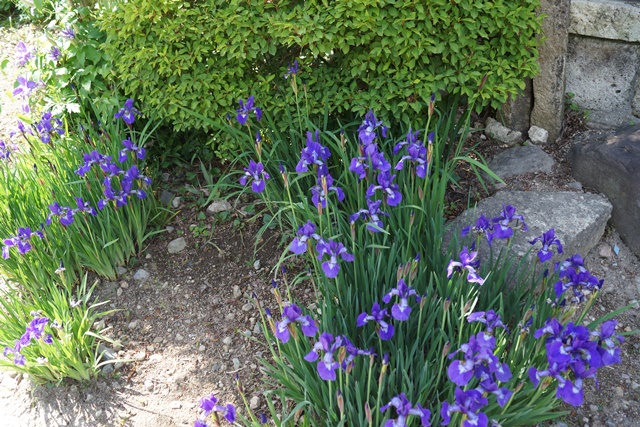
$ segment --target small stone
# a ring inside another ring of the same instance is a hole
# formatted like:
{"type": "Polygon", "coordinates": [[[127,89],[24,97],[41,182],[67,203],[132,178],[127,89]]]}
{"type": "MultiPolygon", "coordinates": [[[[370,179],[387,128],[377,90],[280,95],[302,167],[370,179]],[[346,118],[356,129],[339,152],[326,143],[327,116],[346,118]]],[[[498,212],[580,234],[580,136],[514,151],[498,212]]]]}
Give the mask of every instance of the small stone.
{"type": "Polygon", "coordinates": [[[137,321],[139,320],[135,320],[130,322],[129,321],[128,327],[129,329],[133,329],[137,328],[139,322],[137,321]]]}
{"type": "Polygon", "coordinates": [[[248,337],[249,337],[253,334],[252,333],[251,331],[247,329],[247,330],[244,331],[243,334],[248,337]]]}
{"type": "Polygon", "coordinates": [[[120,287],[123,289],[128,289],[129,285],[128,282],[124,281],[123,280],[120,284],[120,287]]]}
{"type": "Polygon", "coordinates": [[[211,367],[212,372],[216,372],[220,370],[220,366],[217,364],[213,364],[211,367]]]}
{"type": "Polygon", "coordinates": [[[134,280],[142,281],[147,280],[150,276],[150,275],[147,271],[143,269],[139,269],[133,276],[134,280]]]}
{"type": "Polygon", "coordinates": [[[567,184],[565,185],[569,188],[578,191],[582,191],[583,188],[581,183],[577,181],[574,181],[567,184]]]}
{"type": "Polygon", "coordinates": [[[142,351],[138,352],[133,355],[133,359],[139,361],[141,361],[145,359],[146,357],[146,353],[145,351],[142,351]]]}
{"type": "Polygon", "coordinates": [[[262,330],[261,328],[261,324],[257,323],[254,325],[253,332],[255,334],[260,334],[262,330]]]}
{"type": "Polygon", "coordinates": [[[255,270],[259,270],[260,268],[260,260],[256,260],[253,264],[253,266],[255,270]]]}
{"type": "Polygon", "coordinates": [[[174,401],[170,402],[170,408],[173,409],[180,409],[182,406],[181,402],[177,401],[174,401]]]}
{"type": "Polygon", "coordinates": [[[631,384],[631,388],[634,390],[638,389],[640,386],[637,382],[633,381],[631,384]]]}
{"type": "Polygon", "coordinates": [[[169,233],[173,232],[176,229],[172,226],[168,226],[164,228],[166,229],[165,230],[169,233]]]}
{"type": "Polygon", "coordinates": [[[243,305],[242,308],[243,311],[251,311],[253,308],[253,304],[251,303],[247,303],[243,305]]]}
{"type": "Polygon", "coordinates": [[[225,317],[225,319],[231,321],[229,320],[233,320],[235,316],[234,313],[228,313],[225,317]]]}
{"type": "Polygon", "coordinates": [[[182,237],[181,237],[171,241],[168,245],[167,249],[170,254],[174,254],[180,252],[186,248],[186,240],[182,237]]]}
{"type": "Polygon", "coordinates": [[[114,368],[112,364],[107,364],[103,366],[101,370],[104,375],[108,375],[112,373],[114,370],[114,368]]]}
{"type": "Polygon", "coordinates": [[[618,427],[618,424],[614,421],[610,419],[606,419],[608,420],[605,420],[605,425],[608,427],[618,427]]]}
{"type": "Polygon", "coordinates": [[[170,178],[170,174],[166,172],[165,172],[161,174],[161,178],[163,182],[168,182],[170,178]]]}
{"type": "Polygon", "coordinates": [[[532,143],[537,144],[546,144],[548,140],[548,135],[549,137],[548,131],[542,128],[535,126],[531,126],[528,132],[528,136],[532,143]]]}
{"type": "Polygon", "coordinates": [[[174,197],[172,200],[171,204],[174,208],[178,208],[180,205],[181,197],[174,197]]]}
{"type": "Polygon", "coordinates": [[[599,256],[602,258],[609,259],[613,257],[613,251],[610,245],[603,243],[603,244],[599,246],[598,251],[599,256]]]}
{"type": "Polygon", "coordinates": [[[250,399],[249,404],[251,410],[255,410],[259,408],[260,404],[260,400],[259,396],[254,396],[250,399]]]}
{"type": "Polygon", "coordinates": [[[232,338],[230,337],[225,337],[223,340],[223,344],[228,345],[230,345],[232,342],[232,338]]]}
{"type": "Polygon", "coordinates": [[[589,407],[592,412],[596,412],[600,409],[599,408],[597,405],[593,405],[593,404],[589,406],[589,407]]]}
{"type": "Polygon", "coordinates": [[[238,358],[236,357],[235,356],[232,360],[234,367],[236,370],[240,368],[240,362],[238,358]]]}
{"type": "Polygon", "coordinates": [[[116,292],[116,293],[118,297],[122,296],[123,292],[122,288],[118,288],[116,292]]]}
{"type": "Polygon", "coordinates": [[[150,345],[146,347],[146,350],[151,353],[154,352],[155,349],[154,346],[150,345]]]}
{"type": "Polygon", "coordinates": [[[147,391],[153,391],[154,387],[154,384],[152,380],[148,379],[144,381],[143,388],[147,391]]]}
{"type": "Polygon", "coordinates": [[[232,208],[231,204],[228,201],[224,200],[219,200],[211,203],[207,208],[207,213],[212,214],[218,213],[221,212],[230,211],[232,208]]]}
{"type": "Polygon", "coordinates": [[[522,133],[507,128],[497,121],[488,117],[484,133],[488,136],[504,144],[511,146],[522,142],[522,133]]]}
{"type": "Polygon", "coordinates": [[[182,335],[178,333],[175,338],[177,342],[178,341],[182,341],[184,339],[182,335]]]}
{"type": "Polygon", "coordinates": [[[568,425],[566,423],[562,422],[556,422],[555,426],[553,427],[568,427],[568,425]]]}
{"type": "Polygon", "coordinates": [[[156,337],[155,339],[154,337],[153,343],[160,343],[164,340],[163,339],[162,337],[156,337]]]}
{"type": "Polygon", "coordinates": [[[622,397],[624,396],[624,391],[621,386],[620,388],[619,385],[617,388],[616,386],[614,390],[617,396],[622,397]]]}
{"type": "Polygon", "coordinates": [[[152,257],[153,256],[149,253],[148,252],[145,256],[145,259],[151,259],[152,257]]]}
{"type": "Polygon", "coordinates": [[[242,293],[240,287],[236,285],[236,286],[233,287],[233,295],[234,299],[239,299],[242,295],[242,293]]]}
{"type": "Polygon", "coordinates": [[[127,273],[128,270],[124,267],[123,266],[119,266],[116,268],[116,272],[118,276],[121,276],[127,273]]]}
{"type": "Polygon", "coordinates": [[[170,205],[174,199],[174,194],[168,191],[164,190],[163,190],[160,195],[160,202],[161,202],[163,206],[170,206],[170,205]]]}
{"type": "Polygon", "coordinates": [[[207,349],[206,348],[204,345],[200,345],[198,349],[198,351],[203,352],[207,349]]]}

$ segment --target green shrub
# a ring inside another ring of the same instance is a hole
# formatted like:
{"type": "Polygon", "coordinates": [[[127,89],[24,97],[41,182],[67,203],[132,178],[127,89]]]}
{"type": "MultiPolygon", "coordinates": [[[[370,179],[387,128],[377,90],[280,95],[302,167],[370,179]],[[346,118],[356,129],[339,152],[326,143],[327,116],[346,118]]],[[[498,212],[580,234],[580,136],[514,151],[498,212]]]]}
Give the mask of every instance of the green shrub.
{"type": "Polygon", "coordinates": [[[106,4],[99,19],[107,37],[104,50],[114,61],[114,73],[126,93],[135,96],[178,129],[209,128],[208,123],[180,108],[180,106],[217,120],[238,107],[238,94],[255,95],[275,117],[283,116],[294,95],[284,90],[286,67],[298,58],[301,66],[299,90],[308,93],[307,114],[318,117],[329,99],[330,114],[339,116],[349,112],[362,114],[371,107],[385,120],[409,124],[413,118],[426,115],[426,105],[432,93],[463,94],[479,108],[489,105],[497,108],[511,95],[524,88],[523,78],[535,75],[541,18],[535,12],[539,0],[485,2],[438,0],[406,0],[390,1],[356,0],[343,2],[311,1],[217,1],[187,2],[171,0],[114,0],[106,4]]]}

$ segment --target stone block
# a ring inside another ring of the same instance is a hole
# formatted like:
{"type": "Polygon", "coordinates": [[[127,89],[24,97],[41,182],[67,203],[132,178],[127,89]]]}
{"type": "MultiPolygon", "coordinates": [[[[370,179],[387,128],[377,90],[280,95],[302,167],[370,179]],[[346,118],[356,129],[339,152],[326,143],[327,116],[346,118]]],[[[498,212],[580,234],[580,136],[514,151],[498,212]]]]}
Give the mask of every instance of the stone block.
{"type": "Polygon", "coordinates": [[[528,77],[525,81],[525,89],[523,93],[515,97],[510,97],[506,103],[502,107],[500,111],[500,116],[506,127],[525,134],[529,128],[533,98],[533,93],[532,80],[528,77]]]}
{"type": "Polygon", "coordinates": [[[571,147],[570,156],[573,176],[585,186],[593,188],[607,196],[613,205],[612,224],[629,247],[636,255],[640,256],[640,126],[632,126],[620,131],[606,134],[591,132],[579,140],[575,140],[571,147]]]}
{"type": "Polygon", "coordinates": [[[550,173],[554,164],[553,159],[540,148],[538,146],[528,145],[508,149],[495,156],[489,163],[489,168],[497,175],[503,179],[532,172],[550,173]]]}
{"type": "MultiPolygon", "coordinates": [[[[529,231],[518,230],[511,242],[512,254],[523,257],[531,247],[529,241],[553,227],[564,248],[564,253],[553,258],[553,262],[565,259],[577,253],[584,255],[597,244],[603,234],[607,222],[611,215],[612,206],[605,197],[597,194],[569,192],[546,192],[500,191],[493,196],[479,202],[475,209],[468,209],[450,223],[445,242],[451,241],[452,233],[459,233],[465,226],[474,224],[477,217],[482,214],[489,218],[497,217],[502,211],[502,206],[509,204],[517,208],[517,214],[523,215],[529,231]]],[[[506,241],[496,240],[493,245],[494,253],[504,247],[506,241]]],[[[479,248],[481,256],[486,256],[488,249],[485,241],[479,248]]],[[[539,242],[529,256],[535,257],[540,246],[539,242]]]]}
{"type": "Polygon", "coordinates": [[[567,50],[569,18],[570,14],[571,0],[540,0],[540,13],[547,15],[543,22],[543,34],[546,40],[539,49],[539,61],[540,73],[533,80],[534,105],[531,116],[531,124],[544,128],[549,132],[549,142],[554,143],[561,134],[564,106],[565,80],[565,58],[567,50]]]}
{"type": "Polygon", "coordinates": [[[602,128],[613,128],[628,125],[633,118],[631,104],[635,89],[635,83],[637,71],[640,66],[640,55],[638,46],[630,43],[599,39],[595,39],[571,35],[567,57],[566,91],[575,94],[573,101],[581,107],[589,111],[589,123],[595,127],[602,128]]]}
{"type": "Polygon", "coordinates": [[[500,122],[488,117],[484,133],[488,136],[504,144],[511,146],[522,142],[522,134],[519,132],[508,128],[503,126],[500,122]]]}
{"type": "Polygon", "coordinates": [[[640,42],[640,2],[613,0],[572,0],[569,32],[592,37],[626,41],[631,42],[640,42]]]}

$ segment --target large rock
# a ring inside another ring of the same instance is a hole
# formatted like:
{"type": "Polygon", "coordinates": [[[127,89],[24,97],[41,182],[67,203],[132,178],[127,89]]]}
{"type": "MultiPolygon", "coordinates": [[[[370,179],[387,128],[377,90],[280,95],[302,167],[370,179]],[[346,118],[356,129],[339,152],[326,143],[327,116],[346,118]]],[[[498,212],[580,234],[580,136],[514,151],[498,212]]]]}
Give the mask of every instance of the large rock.
{"type": "Polygon", "coordinates": [[[572,173],[583,185],[594,188],[607,196],[613,204],[612,223],[621,236],[636,255],[640,256],[640,126],[632,126],[616,133],[604,134],[592,132],[586,135],[584,141],[575,141],[571,148],[570,157],[572,165],[572,173]]]}
{"type": "Polygon", "coordinates": [[[503,179],[532,172],[550,173],[554,164],[553,159],[540,148],[538,146],[528,145],[508,149],[495,156],[489,163],[489,168],[497,175],[503,179]]]}
{"type": "Polygon", "coordinates": [[[567,57],[566,91],[575,94],[573,101],[581,107],[589,111],[589,121],[590,125],[601,128],[614,128],[627,125],[633,120],[633,109],[632,104],[636,83],[637,71],[640,67],[640,49],[635,44],[624,42],[591,38],[571,35],[567,57]]]}
{"type": "Polygon", "coordinates": [[[612,0],[571,0],[570,32],[591,37],[636,42],[640,42],[640,2],[612,0]]]}
{"type": "Polygon", "coordinates": [[[538,49],[540,72],[533,80],[534,105],[531,115],[531,124],[546,129],[549,133],[549,142],[554,143],[561,133],[564,107],[565,81],[565,59],[567,50],[569,18],[570,14],[571,0],[540,0],[540,13],[547,15],[542,24],[545,43],[538,49]]]}
{"type": "MultiPolygon", "coordinates": [[[[451,241],[452,232],[460,236],[460,232],[465,226],[475,224],[476,218],[482,214],[489,218],[497,217],[502,211],[502,206],[509,204],[517,208],[516,214],[523,215],[529,231],[518,230],[511,242],[512,253],[518,256],[524,256],[531,247],[529,241],[553,227],[564,248],[564,254],[554,256],[553,262],[565,259],[577,253],[584,255],[597,244],[603,234],[607,222],[611,215],[612,206],[605,197],[596,194],[568,192],[546,192],[500,191],[493,196],[479,202],[476,208],[467,210],[451,222],[445,242],[451,241]]],[[[496,240],[493,245],[494,251],[499,251],[506,243],[502,240],[496,240]]],[[[480,255],[485,256],[488,251],[486,240],[480,246],[480,255]]],[[[540,246],[539,242],[530,255],[534,258],[540,246]]]]}
{"type": "Polygon", "coordinates": [[[501,107],[500,116],[504,122],[506,127],[522,133],[524,135],[530,127],[530,123],[531,111],[533,103],[533,94],[532,79],[528,77],[525,81],[525,88],[522,94],[514,97],[510,97],[505,104],[501,107]]]}

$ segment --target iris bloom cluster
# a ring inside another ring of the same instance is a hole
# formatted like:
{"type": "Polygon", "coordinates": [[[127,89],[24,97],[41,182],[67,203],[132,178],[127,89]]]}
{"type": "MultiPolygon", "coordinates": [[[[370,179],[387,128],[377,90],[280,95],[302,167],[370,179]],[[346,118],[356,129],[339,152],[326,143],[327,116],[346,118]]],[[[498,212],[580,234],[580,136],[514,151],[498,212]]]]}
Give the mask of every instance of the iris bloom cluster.
{"type": "Polygon", "coordinates": [[[245,103],[241,98],[239,101],[240,108],[237,109],[237,113],[236,118],[238,122],[242,125],[246,124],[250,113],[255,112],[257,122],[260,121],[262,117],[262,110],[258,107],[254,106],[254,97],[250,96],[245,103]]]}
{"type": "Polygon", "coordinates": [[[472,337],[455,352],[449,355],[450,360],[458,353],[463,353],[464,360],[456,360],[451,363],[447,372],[449,379],[458,386],[455,391],[455,403],[443,402],[441,409],[441,415],[443,419],[443,425],[449,425],[451,415],[455,412],[460,412],[464,416],[462,425],[466,427],[485,427],[489,424],[487,415],[479,411],[488,404],[487,394],[496,394],[498,404],[503,408],[514,393],[506,387],[500,387],[498,383],[510,381],[512,375],[507,364],[501,362],[495,354],[496,348],[496,341],[494,337],[484,332],[480,332],[472,337]],[[463,390],[475,378],[478,382],[475,388],[463,390]]]}
{"type": "Polygon", "coordinates": [[[502,212],[497,216],[489,220],[483,214],[478,218],[474,226],[468,226],[462,229],[461,237],[466,237],[471,231],[478,236],[485,235],[490,246],[494,238],[507,239],[513,236],[513,228],[520,228],[524,231],[529,231],[522,215],[516,214],[516,208],[511,205],[503,205],[502,212]]]}
{"type": "Polygon", "coordinates": [[[61,206],[56,202],[49,206],[50,212],[47,218],[46,223],[47,225],[51,225],[53,217],[59,217],[60,224],[64,226],[70,226],[74,221],[75,215],[79,213],[85,213],[93,216],[97,216],[96,210],[90,206],[89,202],[85,202],[82,198],[76,196],[76,208],[72,208],[67,206],[61,206]]]}
{"type": "Polygon", "coordinates": [[[41,140],[43,143],[47,144],[51,142],[51,135],[54,131],[60,135],[64,135],[64,130],[62,127],[62,120],[58,118],[54,118],[50,112],[46,112],[42,114],[42,118],[36,125],[36,130],[37,130],[41,140]]]}
{"type": "Polygon", "coordinates": [[[42,239],[44,238],[43,232],[39,230],[33,231],[28,227],[19,227],[16,235],[3,240],[4,246],[2,250],[2,255],[4,259],[8,259],[10,256],[10,248],[13,247],[17,248],[20,255],[24,255],[32,249],[31,242],[34,235],[42,239]]]}
{"type": "Polygon", "coordinates": [[[309,362],[317,362],[317,370],[320,378],[326,381],[335,381],[336,377],[336,371],[339,367],[346,371],[350,369],[356,357],[360,355],[372,355],[373,351],[359,349],[350,341],[344,336],[334,336],[328,332],[323,332],[316,343],[314,344],[312,350],[303,358],[309,362]]]}
{"type": "Polygon", "coordinates": [[[559,277],[559,280],[554,284],[554,288],[556,299],[560,305],[565,305],[567,297],[570,303],[575,304],[579,304],[584,301],[591,295],[602,288],[603,281],[590,273],[584,266],[584,260],[578,253],[572,257],[556,265],[559,277]]]}
{"type": "Polygon", "coordinates": [[[8,163],[10,155],[12,151],[9,145],[4,143],[4,141],[0,140],[0,159],[8,163]]]}
{"type": "Polygon", "coordinates": [[[41,340],[46,344],[52,344],[53,340],[52,335],[44,332],[44,328],[50,320],[45,317],[39,317],[36,315],[26,328],[25,332],[13,347],[5,347],[4,352],[4,357],[10,357],[10,354],[14,359],[14,364],[21,366],[24,366],[26,362],[26,358],[21,352],[22,348],[29,346],[32,342],[32,340],[41,340]]]}
{"type": "Polygon", "coordinates": [[[429,149],[425,147],[423,142],[419,138],[420,131],[414,131],[409,130],[406,140],[399,143],[394,147],[393,154],[397,154],[403,146],[406,146],[407,155],[402,156],[396,165],[394,170],[403,170],[405,161],[415,165],[415,173],[419,178],[424,178],[428,175],[430,158],[430,148],[433,143],[435,134],[431,131],[428,135],[428,139],[429,149]]]}
{"type": "Polygon", "coordinates": [[[115,114],[114,113],[114,118],[123,120],[129,126],[133,124],[135,120],[135,116],[141,114],[139,110],[138,110],[133,106],[134,100],[130,98],[125,101],[125,102],[123,107],[115,114]]]}
{"type": "Polygon", "coordinates": [[[556,318],[547,321],[544,327],[535,332],[534,337],[539,338],[546,335],[546,351],[548,366],[543,371],[531,366],[528,372],[531,380],[536,387],[543,377],[555,378],[558,382],[556,397],[573,406],[578,406],[582,404],[584,399],[583,381],[588,378],[592,378],[596,381],[596,372],[599,368],[613,364],[620,363],[620,350],[615,344],[624,342],[623,338],[615,333],[616,320],[610,320],[602,323],[600,331],[591,332],[584,326],[576,325],[571,321],[565,328],[556,318]]]}
{"type": "Polygon", "coordinates": [[[23,42],[21,41],[17,43],[15,50],[15,63],[20,67],[25,66],[30,60],[34,58],[33,52],[33,48],[28,46],[23,42]]]}
{"type": "Polygon", "coordinates": [[[316,233],[316,226],[311,221],[307,221],[307,223],[299,227],[297,234],[289,246],[289,250],[296,254],[302,254],[310,248],[311,238],[317,242],[315,248],[318,260],[322,261],[327,254],[330,258],[323,262],[321,266],[324,273],[328,278],[336,278],[340,269],[338,262],[338,257],[347,262],[354,262],[354,256],[348,253],[346,247],[340,242],[329,239],[326,240],[316,233]]]}
{"type": "Polygon", "coordinates": [[[214,421],[214,425],[219,426],[219,416],[223,416],[229,423],[234,423],[236,419],[236,411],[235,406],[231,404],[223,405],[218,404],[218,400],[213,393],[212,394],[201,398],[201,402],[199,407],[202,411],[198,420],[195,420],[194,427],[209,427],[205,420],[212,414],[214,421]]]}

